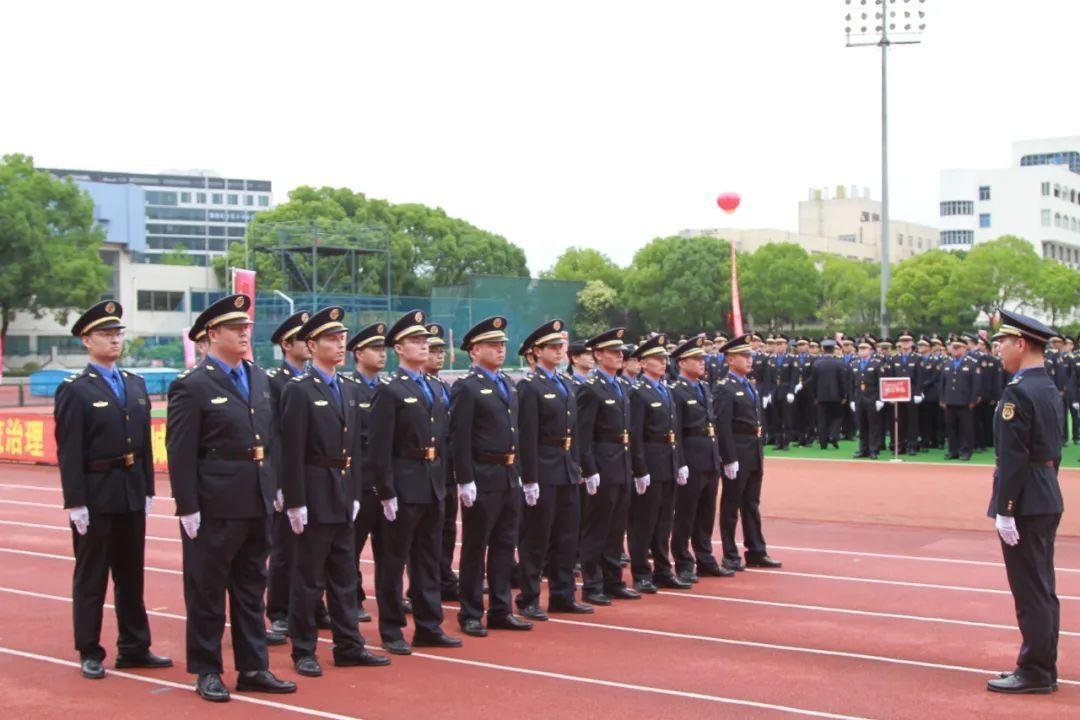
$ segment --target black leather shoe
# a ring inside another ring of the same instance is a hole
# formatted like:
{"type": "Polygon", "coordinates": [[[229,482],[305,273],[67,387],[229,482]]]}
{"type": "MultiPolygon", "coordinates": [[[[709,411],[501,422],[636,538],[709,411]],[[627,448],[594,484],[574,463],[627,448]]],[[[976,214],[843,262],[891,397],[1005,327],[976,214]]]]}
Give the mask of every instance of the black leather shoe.
{"type": "Polygon", "coordinates": [[[324,630],[328,630],[332,627],[330,618],[328,614],[324,614],[322,615],[317,615],[315,620],[317,629],[324,630]]]}
{"type": "Polygon", "coordinates": [[[612,598],[604,593],[598,592],[591,592],[583,594],[583,600],[587,603],[594,606],[608,606],[612,605],[612,598]]]}
{"type": "Polygon", "coordinates": [[[690,585],[691,586],[699,581],[697,574],[692,571],[681,571],[676,576],[679,581],[690,585]]]}
{"type": "Polygon", "coordinates": [[[388,652],[395,655],[410,655],[412,652],[411,646],[403,638],[389,641],[384,640],[381,644],[382,648],[388,652]]]}
{"type": "Polygon", "coordinates": [[[734,560],[724,559],[721,564],[721,566],[734,572],[740,572],[745,570],[745,566],[740,560],[734,560]]]}
{"type": "Polygon", "coordinates": [[[858,459],[865,458],[871,456],[867,453],[858,452],[854,454],[853,455],[853,459],[858,459]]]}
{"type": "Polygon", "coordinates": [[[489,617],[487,624],[488,630],[495,629],[521,631],[527,631],[532,629],[533,625],[531,622],[520,619],[512,614],[508,614],[500,617],[489,617]]]}
{"type": "Polygon", "coordinates": [[[364,609],[362,605],[358,605],[356,619],[358,623],[363,622],[372,622],[372,618],[370,614],[364,609]]]}
{"type": "Polygon", "coordinates": [[[879,456],[878,453],[872,453],[869,455],[869,459],[873,460],[877,460],[879,456]]]}
{"type": "Polygon", "coordinates": [[[270,633],[275,633],[284,636],[288,636],[288,624],[286,619],[279,619],[277,620],[273,620],[270,625],[270,633]]]}
{"type": "Polygon", "coordinates": [[[524,617],[530,620],[543,622],[549,619],[548,614],[536,604],[533,604],[523,608],[519,608],[519,613],[524,617]]]}
{"type": "Polygon", "coordinates": [[[323,673],[321,666],[314,655],[305,655],[294,660],[294,667],[300,675],[308,677],[320,677],[323,673]]]}
{"type": "Polygon", "coordinates": [[[196,685],[196,693],[205,700],[213,702],[227,702],[230,698],[230,693],[221,680],[220,674],[215,673],[199,674],[196,685]]]}
{"type": "Polygon", "coordinates": [[[593,614],[596,610],[590,605],[579,603],[576,600],[549,602],[548,613],[585,614],[593,614]]]}
{"type": "Polygon", "coordinates": [[[402,609],[405,614],[412,614],[413,608],[410,598],[402,598],[402,609]]]}
{"type": "Polygon", "coordinates": [[[117,669],[130,668],[168,668],[173,666],[173,662],[170,658],[157,655],[149,651],[141,655],[129,655],[119,654],[116,659],[115,666],[117,669]]]}
{"type": "Polygon", "coordinates": [[[287,639],[285,634],[276,633],[272,630],[266,630],[265,635],[266,641],[269,646],[277,646],[284,645],[287,639]]]}
{"type": "Polygon", "coordinates": [[[633,589],[640,594],[656,594],[657,590],[657,586],[649,579],[643,579],[634,582],[633,589]]]}
{"type": "Polygon", "coordinates": [[[971,454],[963,454],[958,458],[962,461],[967,462],[965,461],[970,461],[972,458],[971,454]]]}
{"type": "Polygon", "coordinates": [[[782,567],[782,563],[773,559],[767,555],[759,556],[748,556],[746,558],[746,565],[749,567],[764,568],[768,569],[769,568],[776,569],[782,567]]]}
{"type": "Polygon", "coordinates": [[[334,662],[335,666],[344,667],[353,667],[358,666],[373,667],[388,666],[391,662],[391,658],[374,654],[365,648],[358,651],[338,653],[334,653],[334,662]]]}
{"type": "MultiPolygon", "coordinates": [[[[1015,674],[1015,671],[1004,671],[999,673],[998,678],[1007,678],[1015,674]]],[[[1059,688],[1057,681],[1053,681],[1050,687],[1053,692],[1057,692],[1059,688]]]]}
{"type": "Polygon", "coordinates": [[[623,586],[604,593],[612,598],[624,600],[636,600],[641,598],[641,594],[633,589],[623,586]]]}
{"type": "Polygon", "coordinates": [[[105,677],[106,672],[104,667],[102,661],[90,658],[82,658],[80,665],[81,673],[84,678],[91,679],[101,679],[105,677]]]}
{"type": "Polygon", "coordinates": [[[725,577],[730,577],[734,575],[734,571],[718,565],[717,566],[703,567],[699,567],[696,573],[700,576],[725,577]]]}
{"type": "Polygon", "coordinates": [[[653,583],[657,588],[676,589],[691,589],[694,583],[682,580],[673,576],[661,576],[659,577],[654,577],[653,583]]]}
{"type": "Polygon", "coordinates": [[[293,682],[278,679],[270,670],[261,670],[249,673],[245,672],[240,673],[236,689],[241,692],[262,692],[276,694],[287,694],[296,692],[297,685],[293,682]]]}
{"type": "Polygon", "coordinates": [[[457,637],[452,637],[440,631],[437,633],[428,633],[418,632],[414,634],[412,645],[419,647],[430,647],[453,648],[461,647],[463,643],[462,639],[457,637]]]}
{"type": "Polygon", "coordinates": [[[465,634],[472,637],[486,637],[488,633],[479,620],[475,619],[468,619],[460,623],[461,630],[465,634]]]}
{"type": "Polygon", "coordinates": [[[1029,681],[1016,674],[1010,674],[1003,678],[991,679],[987,684],[987,689],[993,692],[1009,694],[1048,694],[1052,693],[1054,689],[1052,684],[1040,684],[1029,681]]]}

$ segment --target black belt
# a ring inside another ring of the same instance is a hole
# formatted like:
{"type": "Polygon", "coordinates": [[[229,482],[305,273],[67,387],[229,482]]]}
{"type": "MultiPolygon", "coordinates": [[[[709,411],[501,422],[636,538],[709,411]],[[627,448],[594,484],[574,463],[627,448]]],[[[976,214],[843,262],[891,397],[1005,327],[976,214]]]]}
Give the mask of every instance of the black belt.
{"type": "Polygon", "coordinates": [[[338,457],[333,457],[317,455],[309,456],[305,461],[305,464],[323,468],[344,469],[350,469],[352,462],[352,456],[338,457]]]}
{"type": "Polygon", "coordinates": [[[572,446],[572,437],[570,436],[563,437],[553,436],[541,436],[539,439],[539,444],[544,446],[553,447],[558,447],[568,451],[572,446]]]}
{"type": "Polygon", "coordinates": [[[250,461],[259,462],[265,459],[264,447],[259,444],[250,448],[230,450],[212,449],[201,450],[199,455],[201,459],[218,460],[245,461],[250,461]]]}
{"type": "Polygon", "coordinates": [[[668,433],[658,434],[644,433],[644,442],[651,444],[665,444],[674,446],[676,443],[676,435],[674,431],[669,431],[668,433]]]}
{"type": "Polygon", "coordinates": [[[711,423],[706,427],[683,428],[683,437],[715,437],[715,430],[711,423]]]}
{"type": "Polygon", "coordinates": [[[142,459],[142,456],[134,453],[127,453],[121,456],[109,459],[91,460],[87,462],[86,467],[88,472],[102,472],[114,469],[126,469],[135,465],[137,461],[142,459]]]}
{"type": "Polygon", "coordinates": [[[628,431],[623,433],[614,435],[594,435],[594,442],[599,443],[607,443],[625,445],[629,445],[629,435],[628,431]]]}
{"type": "Polygon", "coordinates": [[[395,451],[395,455],[400,458],[419,460],[431,462],[435,461],[438,456],[436,447],[430,446],[431,447],[400,449],[395,451]]]}
{"type": "Polygon", "coordinates": [[[480,463],[504,465],[509,466],[515,462],[516,453],[486,453],[478,452],[473,455],[474,460],[480,463]]]}
{"type": "Polygon", "coordinates": [[[1033,460],[1028,464],[1050,468],[1054,468],[1056,465],[1056,461],[1050,460],[1033,460]]]}
{"type": "Polygon", "coordinates": [[[754,436],[760,437],[763,433],[761,426],[737,425],[733,425],[732,430],[734,434],[754,436]]]}

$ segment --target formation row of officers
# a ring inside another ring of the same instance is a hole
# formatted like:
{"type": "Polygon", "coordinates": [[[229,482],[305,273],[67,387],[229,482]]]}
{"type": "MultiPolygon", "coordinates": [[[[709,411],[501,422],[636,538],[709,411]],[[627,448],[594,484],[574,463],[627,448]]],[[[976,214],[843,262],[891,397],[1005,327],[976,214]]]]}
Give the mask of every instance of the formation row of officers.
{"type": "MultiPolygon", "coordinates": [[[[491,630],[527,631],[551,613],[583,614],[665,588],[687,589],[704,576],[731,576],[748,566],[780,567],[768,554],[759,518],[766,410],[780,385],[763,389],[748,335],[723,344],[724,373],[700,334],[672,347],[660,332],[628,350],[623,328],[613,328],[575,347],[569,372],[562,371],[568,348],[566,327],[556,318],[533,330],[519,350],[534,368],[516,384],[501,369],[507,357],[505,317],[490,317],[467,331],[461,343],[473,368],[451,386],[437,376],[445,358],[445,332],[418,310],[349,335],[340,306],[294,314],[271,337],[286,355],[280,367],[266,372],[244,358],[251,350],[250,298],[233,294],[206,308],[190,331],[206,355],[169,387],[166,442],[171,486],[181,527],[188,671],[198,676],[195,690],[208,701],[228,701],[221,647],[228,604],[238,690],[289,693],[297,686],[270,673],[267,645],[291,640],[293,665],[302,676],[323,674],[316,652],[319,626],[332,630],[333,662],[340,666],[389,664],[389,658],[369,652],[356,624],[367,620],[360,554],[372,542],[380,643],[389,654],[409,654],[414,646],[458,648],[463,641],[443,631],[443,599],[459,600],[458,625],[467,636],[484,637],[491,630]],[[458,574],[452,570],[459,502],[462,531],[458,574]],[[719,500],[722,555],[714,554],[711,539],[719,500]],[[351,352],[358,370],[350,377],[336,371],[351,352]],[[397,354],[398,369],[384,376],[388,346],[397,354]],[[415,617],[411,642],[404,638],[407,610],[415,617]],[[743,556],[734,540],[739,520],[743,526],[743,556]],[[542,577],[549,585],[547,609],[541,607],[542,577]],[[628,548],[630,583],[622,570],[628,548]]],[[[149,441],[150,401],[141,378],[116,368],[123,340],[122,309],[111,300],[88,310],[71,330],[87,347],[91,363],[57,391],[57,435],[65,504],[71,517],[76,559],[74,594],[75,641],[85,677],[103,677],[102,608],[108,572],[114,576],[119,633],[117,667],[165,667],[172,662],[153,653],[142,595],[143,543],[155,485],[149,441]]]]}

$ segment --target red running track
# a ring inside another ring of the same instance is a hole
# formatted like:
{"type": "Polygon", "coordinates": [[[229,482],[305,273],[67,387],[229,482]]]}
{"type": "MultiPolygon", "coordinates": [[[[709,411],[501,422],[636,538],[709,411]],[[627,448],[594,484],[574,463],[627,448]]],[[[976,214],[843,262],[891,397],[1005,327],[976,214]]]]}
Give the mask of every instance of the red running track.
{"type": "MultiPolygon", "coordinates": [[[[1062,598],[1061,691],[1052,696],[1002,697],[984,691],[990,672],[1011,667],[1019,640],[995,535],[986,532],[765,518],[772,553],[786,562],[782,572],[745,572],[731,579],[707,578],[687,592],[672,591],[600,610],[586,619],[559,617],[526,633],[493,632],[487,639],[467,639],[463,648],[396,657],[389,668],[338,669],[330,666],[329,646],[321,653],[327,674],[321,679],[298,678],[291,669],[287,647],[271,648],[271,668],[299,683],[301,691],[291,696],[246,695],[225,706],[209,706],[190,693],[192,679],[182,668],[184,627],[178,528],[169,498],[159,498],[148,525],[146,595],[157,650],[180,660],[178,667],[164,671],[113,672],[102,682],[79,677],[70,636],[71,541],[54,469],[0,465],[0,608],[0,689],[11,717],[64,717],[107,709],[117,719],[163,712],[176,717],[220,716],[410,718],[431,715],[450,718],[485,717],[532,711],[550,717],[732,717],[991,718],[1080,716],[1080,546],[1078,538],[1061,538],[1058,543],[1059,591],[1062,598]]],[[[108,610],[103,637],[107,648],[116,632],[108,610]]],[[[445,628],[455,635],[455,610],[447,603],[445,628]]],[[[368,641],[377,644],[375,624],[360,626],[368,641]]]]}

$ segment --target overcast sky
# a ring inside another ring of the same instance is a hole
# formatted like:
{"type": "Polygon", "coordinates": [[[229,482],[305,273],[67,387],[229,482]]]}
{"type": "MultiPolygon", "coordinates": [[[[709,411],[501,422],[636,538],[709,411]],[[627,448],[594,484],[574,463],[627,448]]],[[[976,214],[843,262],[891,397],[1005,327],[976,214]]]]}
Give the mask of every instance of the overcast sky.
{"type": "MultiPolygon", "coordinates": [[[[569,245],[595,246],[625,264],[649,239],[689,227],[797,227],[797,204],[812,186],[880,186],[880,62],[877,48],[844,48],[844,0],[575,1],[288,2],[19,2],[0,6],[0,61],[5,101],[0,117],[0,152],[30,153],[41,166],[148,172],[177,168],[210,168],[228,176],[272,180],[278,202],[299,184],[347,186],[373,197],[438,206],[523,246],[534,275],[569,245]],[[714,203],[725,189],[741,192],[744,205],[727,219],[714,203]]],[[[927,0],[924,43],[890,51],[892,216],[935,223],[940,168],[1005,166],[1015,139],[1080,135],[1079,3],[1069,0],[927,0]]]]}

